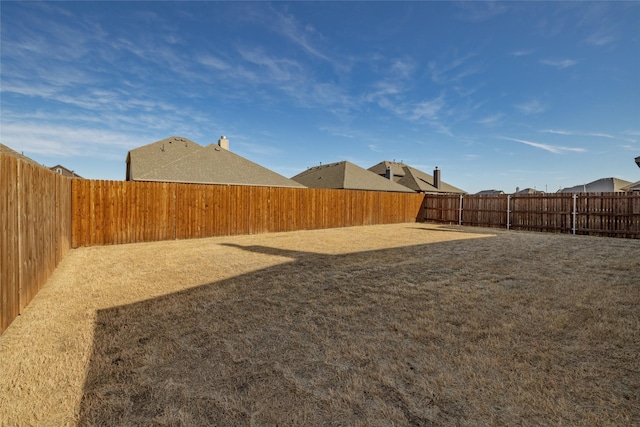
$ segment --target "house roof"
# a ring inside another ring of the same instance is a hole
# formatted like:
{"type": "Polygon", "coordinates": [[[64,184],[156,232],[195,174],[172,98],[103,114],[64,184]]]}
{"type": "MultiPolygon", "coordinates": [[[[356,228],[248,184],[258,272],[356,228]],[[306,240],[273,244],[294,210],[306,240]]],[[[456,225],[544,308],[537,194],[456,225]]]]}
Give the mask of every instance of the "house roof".
{"type": "Polygon", "coordinates": [[[310,168],[291,178],[291,179],[311,188],[325,188],[366,190],[396,192],[413,192],[412,190],[347,161],[317,166],[310,168]]]}
{"type": "Polygon", "coordinates": [[[640,181],[638,181],[622,188],[623,191],[629,191],[631,192],[640,191],[640,181]]]}
{"type": "Polygon", "coordinates": [[[533,188],[525,188],[525,189],[517,191],[515,194],[544,194],[544,192],[533,188]]]}
{"type": "Polygon", "coordinates": [[[11,156],[30,164],[35,165],[41,167],[45,167],[34,160],[16,151],[5,145],[1,144],[0,145],[0,152],[11,156]]]}
{"type": "Polygon", "coordinates": [[[221,147],[215,144],[202,146],[186,138],[173,136],[129,151],[127,160],[130,169],[128,179],[136,181],[154,181],[200,183],[267,186],[282,187],[303,187],[302,185],[221,147]]]}
{"type": "Polygon", "coordinates": [[[570,192],[574,193],[587,192],[616,192],[625,191],[623,188],[631,184],[631,182],[613,177],[608,178],[602,178],[589,183],[561,189],[557,192],[570,192]]]}
{"type": "Polygon", "coordinates": [[[394,180],[397,182],[400,178],[405,176],[404,167],[408,166],[401,162],[389,161],[385,160],[367,169],[381,176],[386,176],[387,169],[391,169],[392,174],[393,172],[394,180]]]}
{"type": "Polygon", "coordinates": [[[48,168],[51,170],[64,176],[76,178],[84,178],[73,171],[61,165],[59,163],[58,165],[50,167],[48,168]],[[58,172],[58,169],[60,169],[60,172],[58,172]]]}
{"type": "Polygon", "coordinates": [[[384,177],[388,168],[390,168],[395,182],[417,192],[432,193],[465,193],[465,191],[451,185],[441,180],[438,189],[434,185],[434,177],[420,170],[407,165],[401,162],[394,162],[385,160],[369,168],[368,170],[384,177]]]}
{"type": "Polygon", "coordinates": [[[491,190],[483,190],[476,193],[474,194],[477,195],[501,195],[505,194],[505,192],[501,190],[489,189],[491,190]]]}

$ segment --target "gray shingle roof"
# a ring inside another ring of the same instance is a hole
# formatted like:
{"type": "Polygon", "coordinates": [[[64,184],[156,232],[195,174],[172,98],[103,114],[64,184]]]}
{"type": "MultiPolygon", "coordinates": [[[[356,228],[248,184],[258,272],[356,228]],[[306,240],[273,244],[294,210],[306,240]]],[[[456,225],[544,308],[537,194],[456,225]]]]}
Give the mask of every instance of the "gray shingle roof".
{"type": "Polygon", "coordinates": [[[631,192],[640,191],[640,181],[638,181],[622,188],[623,191],[629,191],[631,192]]]}
{"type": "Polygon", "coordinates": [[[413,192],[412,190],[347,161],[313,167],[291,178],[291,179],[311,188],[324,188],[347,189],[399,192],[413,192]]]}
{"type": "Polygon", "coordinates": [[[404,170],[405,164],[401,162],[395,162],[385,160],[367,169],[381,176],[386,176],[386,172],[389,167],[393,173],[396,183],[400,178],[405,176],[405,172],[404,170]]]}
{"type": "Polygon", "coordinates": [[[394,176],[394,181],[417,192],[432,193],[466,193],[465,191],[451,185],[441,180],[439,188],[434,187],[434,177],[422,171],[407,165],[401,162],[393,162],[385,160],[367,169],[381,176],[385,175],[387,168],[391,168],[394,176]]]}
{"type": "Polygon", "coordinates": [[[303,187],[302,185],[214,144],[209,145],[204,147],[186,138],[173,136],[130,151],[126,160],[130,165],[130,174],[128,179],[136,181],[154,181],[223,184],[269,186],[280,187],[303,187]]]}
{"type": "Polygon", "coordinates": [[[40,164],[34,160],[16,151],[5,145],[1,144],[0,145],[0,152],[11,156],[30,164],[37,166],[46,168],[45,166],[40,164]]]}
{"type": "Polygon", "coordinates": [[[483,190],[476,193],[474,194],[477,195],[504,195],[505,193],[504,191],[500,190],[491,189],[489,190],[483,190]]]}
{"type": "Polygon", "coordinates": [[[544,192],[533,188],[526,188],[516,192],[515,194],[544,194],[544,192]]]}
{"type": "Polygon", "coordinates": [[[615,192],[624,191],[623,188],[631,184],[632,182],[612,177],[610,178],[602,178],[592,182],[585,184],[561,189],[557,192],[570,192],[574,193],[585,192],[615,192]]]}

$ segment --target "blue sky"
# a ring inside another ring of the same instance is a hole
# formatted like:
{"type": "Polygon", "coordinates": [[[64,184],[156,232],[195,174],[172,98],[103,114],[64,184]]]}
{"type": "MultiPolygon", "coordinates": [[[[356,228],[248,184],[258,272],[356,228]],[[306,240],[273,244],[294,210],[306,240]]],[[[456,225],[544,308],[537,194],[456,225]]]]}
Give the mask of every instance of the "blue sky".
{"type": "Polygon", "coordinates": [[[492,188],[513,192],[516,187],[552,191],[609,176],[638,182],[640,171],[633,158],[640,155],[640,2],[272,2],[1,2],[1,142],[49,166],[60,163],[87,178],[123,180],[127,151],[172,135],[182,136],[204,145],[216,142],[221,134],[229,138],[231,151],[289,177],[315,165],[347,160],[366,168],[385,160],[401,160],[428,173],[439,165],[443,180],[471,193],[492,188]]]}

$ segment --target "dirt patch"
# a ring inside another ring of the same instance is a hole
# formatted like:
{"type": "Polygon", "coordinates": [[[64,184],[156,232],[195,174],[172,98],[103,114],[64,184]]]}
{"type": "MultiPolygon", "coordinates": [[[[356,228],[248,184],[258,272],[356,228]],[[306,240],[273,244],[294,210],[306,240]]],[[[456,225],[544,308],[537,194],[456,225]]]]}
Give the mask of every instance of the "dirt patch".
{"type": "Polygon", "coordinates": [[[413,224],[401,224],[77,249],[71,252],[28,308],[0,338],[0,420],[7,425],[481,425],[495,424],[628,425],[640,422],[640,246],[640,241],[413,224]]]}

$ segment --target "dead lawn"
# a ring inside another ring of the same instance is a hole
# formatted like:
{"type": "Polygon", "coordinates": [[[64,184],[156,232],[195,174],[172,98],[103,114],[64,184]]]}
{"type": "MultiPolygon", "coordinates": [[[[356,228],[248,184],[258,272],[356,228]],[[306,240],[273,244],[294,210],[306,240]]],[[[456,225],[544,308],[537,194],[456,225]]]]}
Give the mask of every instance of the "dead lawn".
{"type": "Polygon", "coordinates": [[[377,426],[400,425],[640,425],[640,240],[630,240],[519,232],[421,224],[402,224],[78,249],[69,253],[46,286],[0,339],[0,420],[3,425],[346,425],[377,426]]]}

